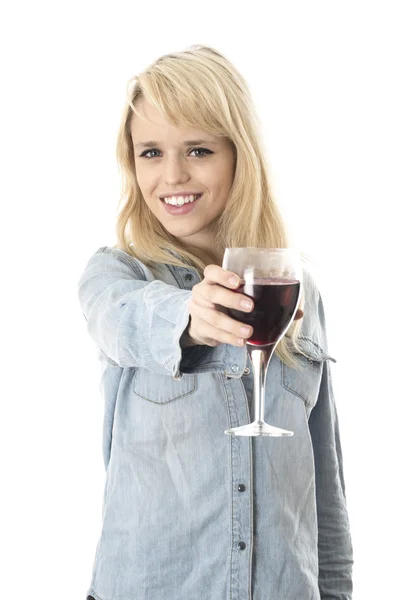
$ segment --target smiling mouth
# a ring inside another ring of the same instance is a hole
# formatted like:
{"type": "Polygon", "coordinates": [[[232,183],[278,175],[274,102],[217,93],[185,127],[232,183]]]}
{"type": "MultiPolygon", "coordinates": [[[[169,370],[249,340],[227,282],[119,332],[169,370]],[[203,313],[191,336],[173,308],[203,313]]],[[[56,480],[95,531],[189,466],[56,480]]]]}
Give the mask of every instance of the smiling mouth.
{"type": "Polygon", "coordinates": [[[170,201],[167,199],[168,197],[161,198],[161,201],[170,206],[173,206],[180,207],[186,204],[192,203],[200,198],[203,194],[202,193],[200,194],[183,197],[184,196],[178,197],[180,196],[171,197],[170,201]]]}

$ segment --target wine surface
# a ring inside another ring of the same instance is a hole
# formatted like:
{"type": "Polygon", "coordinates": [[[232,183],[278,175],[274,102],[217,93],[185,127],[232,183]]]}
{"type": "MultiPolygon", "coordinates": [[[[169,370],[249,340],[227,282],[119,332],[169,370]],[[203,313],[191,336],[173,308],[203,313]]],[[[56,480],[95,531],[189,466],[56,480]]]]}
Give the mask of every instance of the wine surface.
{"type": "Polygon", "coordinates": [[[232,318],[252,326],[254,330],[253,335],[246,341],[252,345],[263,346],[275,343],[286,329],[295,311],[300,291],[300,282],[296,280],[291,280],[279,278],[268,277],[246,282],[234,291],[251,297],[254,302],[254,309],[251,314],[233,309],[228,309],[228,313],[232,318]]]}

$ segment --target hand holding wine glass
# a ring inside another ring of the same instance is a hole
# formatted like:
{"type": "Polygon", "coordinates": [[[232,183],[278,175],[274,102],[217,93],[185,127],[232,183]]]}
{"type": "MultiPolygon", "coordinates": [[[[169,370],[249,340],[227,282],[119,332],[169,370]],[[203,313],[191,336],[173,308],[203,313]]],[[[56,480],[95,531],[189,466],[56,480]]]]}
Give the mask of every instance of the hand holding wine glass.
{"type": "MultiPolygon", "coordinates": [[[[189,303],[190,323],[188,329],[188,335],[182,347],[194,345],[206,345],[215,347],[223,343],[227,343],[238,347],[243,346],[246,341],[253,333],[253,328],[250,324],[247,334],[242,331],[242,327],[249,327],[248,323],[232,318],[223,309],[229,309],[249,313],[254,309],[254,302],[246,295],[237,291],[241,283],[241,279],[234,272],[226,270],[217,265],[208,265],[204,271],[204,280],[192,287],[192,298],[189,303]],[[249,303],[248,308],[241,305],[241,301],[249,303]]],[[[303,315],[302,310],[298,310],[294,318],[299,320],[303,315]]]]}

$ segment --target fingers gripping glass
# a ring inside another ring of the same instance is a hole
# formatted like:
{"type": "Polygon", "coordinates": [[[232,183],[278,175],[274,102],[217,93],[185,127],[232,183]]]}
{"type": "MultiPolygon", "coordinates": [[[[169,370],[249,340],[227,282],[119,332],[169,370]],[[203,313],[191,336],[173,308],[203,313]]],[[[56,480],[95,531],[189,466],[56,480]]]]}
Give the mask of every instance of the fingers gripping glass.
{"type": "Polygon", "coordinates": [[[302,281],[301,255],[293,249],[255,248],[226,248],[222,267],[237,274],[241,280],[241,284],[235,291],[251,297],[254,302],[253,312],[247,313],[232,309],[228,309],[229,316],[253,327],[253,335],[246,340],[246,347],[253,366],[255,420],[250,424],[226,430],[226,434],[238,436],[292,436],[293,432],[270,425],[264,421],[265,399],[265,385],[268,366],[275,348],[292,323],[300,301],[302,281]]]}

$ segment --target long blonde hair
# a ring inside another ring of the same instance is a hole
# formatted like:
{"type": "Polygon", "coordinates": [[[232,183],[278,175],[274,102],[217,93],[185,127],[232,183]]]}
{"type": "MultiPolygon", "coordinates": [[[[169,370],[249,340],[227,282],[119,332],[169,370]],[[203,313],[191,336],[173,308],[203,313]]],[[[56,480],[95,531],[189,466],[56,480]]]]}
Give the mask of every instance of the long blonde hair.
{"type": "MultiPolygon", "coordinates": [[[[131,120],[134,113],[139,114],[135,104],[144,96],[170,124],[200,128],[212,134],[228,138],[233,145],[236,162],[235,175],[225,209],[216,222],[216,247],[267,247],[284,248],[288,246],[287,233],[280,213],[272,197],[267,175],[266,159],[260,134],[261,126],[255,111],[246,81],[222,54],[209,46],[195,44],[184,51],[164,55],[128,82],[127,101],[123,111],[116,148],[117,161],[122,180],[120,208],[116,223],[117,247],[140,260],[150,268],[152,264],[159,263],[194,267],[202,278],[204,269],[214,256],[184,244],[168,232],[151,212],[144,200],[136,178],[134,153],[131,132],[131,120]]],[[[276,348],[276,353],[283,362],[295,368],[300,366],[300,361],[295,358],[295,352],[302,352],[296,342],[302,323],[295,320],[276,348]]],[[[304,307],[304,292],[299,306],[304,307]]]]}

